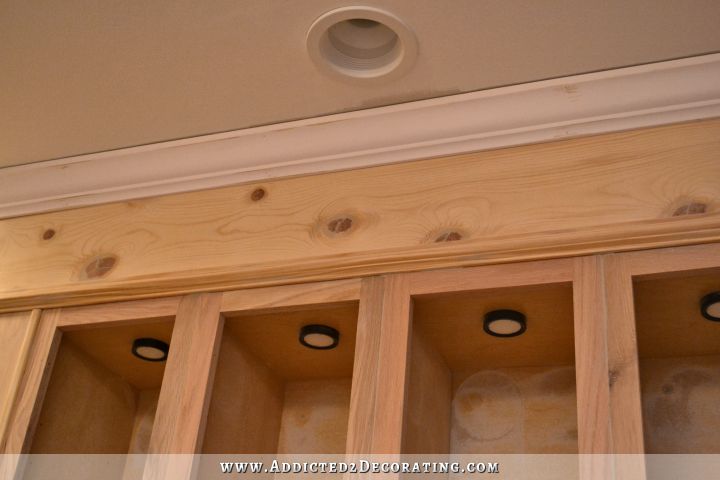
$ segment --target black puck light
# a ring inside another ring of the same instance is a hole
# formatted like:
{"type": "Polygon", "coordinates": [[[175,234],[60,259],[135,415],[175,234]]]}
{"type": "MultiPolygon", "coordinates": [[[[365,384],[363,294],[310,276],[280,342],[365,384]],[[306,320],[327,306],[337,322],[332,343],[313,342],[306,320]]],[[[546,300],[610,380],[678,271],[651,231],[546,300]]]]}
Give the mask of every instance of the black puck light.
{"type": "Polygon", "coordinates": [[[167,358],[169,349],[169,345],[165,342],[154,338],[138,338],[133,341],[132,350],[133,355],[145,361],[158,362],[165,361],[167,358]]]}
{"type": "Polygon", "coordinates": [[[313,324],[311,325],[306,325],[301,328],[299,334],[299,341],[303,346],[314,349],[326,350],[335,348],[339,342],[339,332],[335,329],[325,325],[313,324]]]}
{"type": "Polygon", "coordinates": [[[720,322],[720,291],[716,291],[708,294],[701,299],[701,313],[703,317],[711,321],[720,322]]]}
{"type": "Polygon", "coordinates": [[[493,336],[500,337],[512,337],[520,335],[526,331],[526,316],[518,311],[502,309],[489,312],[485,315],[483,326],[485,332],[493,336]]]}

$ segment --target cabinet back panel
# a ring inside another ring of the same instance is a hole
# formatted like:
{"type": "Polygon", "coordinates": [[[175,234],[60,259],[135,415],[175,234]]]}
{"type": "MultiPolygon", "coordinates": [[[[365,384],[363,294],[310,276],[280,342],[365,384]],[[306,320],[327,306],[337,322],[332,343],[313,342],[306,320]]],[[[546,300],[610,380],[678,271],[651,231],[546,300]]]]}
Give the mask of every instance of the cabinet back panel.
{"type": "Polygon", "coordinates": [[[491,369],[453,374],[454,392],[452,404],[451,427],[451,453],[461,454],[494,453],[516,454],[527,453],[537,454],[552,453],[572,454],[578,452],[578,439],[575,382],[575,370],[573,366],[554,367],[524,367],[491,369]]]}
{"type": "Polygon", "coordinates": [[[351,378],[345,379],[329,379],[288,382],[285,387],[285,397],[278,447],[278,454],[344,454],[346,449],[347,431],[350,402],[351,378]]]}
{"type": "Polygon", "coordinates": [[[640,363],[645,446],[647,454],[720,454],[720,355],[692,357],[652,359],[642,359],[640,363]]]}

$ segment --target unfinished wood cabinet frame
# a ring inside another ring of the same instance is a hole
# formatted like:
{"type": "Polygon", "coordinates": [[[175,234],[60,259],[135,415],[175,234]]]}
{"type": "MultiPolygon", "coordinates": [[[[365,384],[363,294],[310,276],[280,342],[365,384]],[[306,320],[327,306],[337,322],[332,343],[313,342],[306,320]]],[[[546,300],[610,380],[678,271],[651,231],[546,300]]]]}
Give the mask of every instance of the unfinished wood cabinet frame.
{"type": "Polygon", "coordinates": [[[11,413],[7,437],[2,449],[5,454],[28,453],[36,424],[42,405],[63,331],[140,322],[145,319],[176,316],[179,298],[174,297],[154,300],[145,300],[84,307],[74,307],[46,310],[42,312],[38,321],[37,331],[33,339],[18,394],[11,413]]]}
{"type": "MultiPolygon", "coordinates": [[[[64,331],[140,323],[146,320],[174,316],[172,344],[161,389],[158,410],[150,440],[149,453],[197,453],[202,427],[207,409],[207,391],[212,382],[212,376],[217,355],[218,333],[222,323],[220,312],[221,294],[193,294],[188,296],[136,301],[94,306],[56,309],[44,311],[39,320],[38,330],[33,341],[17,399],[13,407],[7,438],[2,451],[7,454],[28,453],[62,336],[64,331]],[[198,396],[198,387],[206,392],[198,396]]],[[[149,462],[145,469],[149,478],[188,478],[193,465],[183,465],[182,473],[175,468],[168,471],[166,462],[160,461],[149,462]]]]}
{"type": "Polygon", "coordinates": [[[402,442],[404,407],[407,388],[407,376],[410,332],[411,326],[411,303],[408,278],[402,274],[365,278],[362,283],[355,357],[355,367],[351,395],[351,412],[349,424],[347,454],[399,454],[402,442]]]}
{"type": "Polygon", "coordinates": [[[455,292],[559,283],[573,283],[575,362],[577,387],[578,453],[610,453],[608,402],[607,381],[607,369],[603,368],[605,344],[603,299],[598,295],[602,274],[597,257],[579,257],[574,259],[563,259],[501,265],[496,265],[440,271],[423,272],[408,274],[410,295],[455,292]]]}
{"type": "MultiPolygon", "coordinates": [[[[262,313],[270,311],[284,311],[292,309],[357,301],[359,305],[351,394],[346,450],[350,454],[373,452],[374,441],[392,442],[386,438],[396,433],[391,433],[374,425],[375,410],[380,402],[376,400],[376,393],[379,388],[379,358],[382,334],[381,330],[385,318],[383,300],[391,301],[404,296],[388,286],[392,282],[393,276],[311,283],[223,292],[221,312],[224,316],[246,312],[262,313]],[[378,437],[374,438],[375,430],[379,430],[378,437]]],[[[392,342],[394,338],[387,334],[384,342],[392,342]]],[[[401,361],[400,369],[405,365],[401,361]]]]}
{"type": "MultiPolygon", "coordinates": [[[[408,343],[411,326],[411,298],[417,295],[570,282],[574,283],[575,305],[576,362],[578,389],[579,450],[586,453],[604,453],[610,450],[607,434],[607,406],[602,386],[607,374],[598,369],[597,356],[604,353],[602,298],[598,297],[599,257],[581,257],[576,259],[564,259],[424,272],[224,292],[220,294],[205,294],[103,305],[57,309],[44,312],[19,405],[38,403],[41,398],[43,374],[39,366],[51,362],[54,354],[50,347],[58,342],[61,330],[87,328],[173,315],[182,324],[183,303],[193,298],[196,304],[205,302],[203,308],[188,306],[187,321],[212,323],[214,318],[220,319],[209,329],[208,348],[183,347],[183,351],[202,350],[217,356],[218,333],[222,315],[244,311],[262,311],[359,300],[358,336],[355,357],[357,372],[353,378],[352,412],[348,437],[348,453],[399,452],[401,426],[374,419],[401,418],[404,407],[408,343]],[[379,369],[379,364],[392,367],[379,369]]],[[[196,435],[186,442],[172,435],[161,441],[160,433],[154,436],[153,452],[191,453],[198,450],[196,435]]],[[[14,433],[30,430],[31,414],[14,418],[14,433]]],[[[170,358],[165,382],[180,365],[192,364],[188,357],[176,363],[170,358]]],[[[206,358],[201,376],[207,382],[211,380],[213,360],[206,358]]],[[[163,384],[164,391],[183,392],[182,379],[178,380],[171,389],[168,382],[163,384]]],[[[8,445],[8,451],[26,451],[17,441],[8,445]]],[[[177,412],[183,410],[176,398],[176,405],[164,407],[177,412]]],[[[207,404],[194,408],[203,418],[207,404]]],[[[191,338],[189,334],[175,332],[173,338],[191,338]]]]}
{"type": "Polygon", "coordinates": [[[640,456],[620,455],[612,458],[602,454],[644,454],[636,336],[632,292],[632,276],[678,270],[687,270],[720,265],[720,245],[700,246],[612,255],[580,257],[565,259],[408,274],[411,295],[453,292],[565,282],[573,282],[575,357],[580,479],[642,479],[645,474],[644,462],[640,456]]]}
{"type": "Polygon", "coordinates": [[[659,277],[669,274],[715,268],[720,268],[720,244],[708,244],[704,245],[605,255],[603,259],[605,273],[606,303],[608,310],[608,345],[607,350],[610,380],[610,399],[614,452],[626,454],[644,454],[642,415],[640,395],[639,363],[633,293],[633,279],[637,277],[659,277]]]}
{"type": "Polygon", "coordinates": [[[634,252],[603,256],[607,275],[606,283],[609,327],[608,336],[608,352],[611,380],[611,399],[613,439],[616,453],[644,453],[642,418],[639,385],[639,365],[633,293],[633,279],[637,277],[660,277],[671,274],[709,269],[720,268],[720,244],[708,244],[703,245],[634,252]]]}
{"type": "Polygon", "coordinates": [[[643,456],[645,454],[638,345],[633,288],[634,279],[640,277],[657,278],[678,273],[720,268],[720,244],[701,245],[604,255],[601,260],[603,272],[607,327],[607,355],[609,382],[609,403],[612,452],[617,454],[614,461],[615,478],[632,480],[644,479],[646,474],[643,456]]]}
{"type": "MultiPolygon", "coordinates": [[[[637,276],[660,276],[671,273],[720,267],[720,243],[637,252],[421,272],[292,285],[278,286],[81,307],[69,307],[43,311],[28,356],[28,360],[11,416],[4,451],[9,454],[27,452],[62,331],[133,322],[166,316],[175,316],[174,345],[167,367],[151,444],[151,453],[199,453],[224,315],[246,312],[280,311],[353,301],[360,302],[347,438],[347,454],[400,453],[402,444],[403,420],[406,407],[413,297],[421,295],[561,283],[572,283],[573,291],[575,359],[578,429],[578,451],[582,454],[644,454],[637,343],[632,282],[637,276]],[[189,385],[199,383],[205,393],[197,396],[189,385]],[[182,416],[190,421],[177,423],[169,420],[182,416]]],[[[581,478],[608,478],[613,470],[616,478],[644,478],[644,463],[634,456],[630,461],[581,461],[581,478]]],[[[177,477],[178,473],[165,464],[150,465],[153,476],[177,477]]],[[[192,465],[183,465],[180,477],[190,478],[192,465]]]]}

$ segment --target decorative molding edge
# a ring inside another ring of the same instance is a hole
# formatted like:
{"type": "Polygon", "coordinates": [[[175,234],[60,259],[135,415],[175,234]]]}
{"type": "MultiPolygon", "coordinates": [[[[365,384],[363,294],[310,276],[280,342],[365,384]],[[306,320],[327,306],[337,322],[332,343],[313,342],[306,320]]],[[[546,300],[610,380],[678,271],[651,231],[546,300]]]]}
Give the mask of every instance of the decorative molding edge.
{"type": "Polygon", "coordinates": [[[284,177],[350,169],[626,130],[716,117],[720,117],[720,53],[574,76],[272,125],[0,169],[0,218],[5,218],[131,199],[212,188],[284,177]]]}

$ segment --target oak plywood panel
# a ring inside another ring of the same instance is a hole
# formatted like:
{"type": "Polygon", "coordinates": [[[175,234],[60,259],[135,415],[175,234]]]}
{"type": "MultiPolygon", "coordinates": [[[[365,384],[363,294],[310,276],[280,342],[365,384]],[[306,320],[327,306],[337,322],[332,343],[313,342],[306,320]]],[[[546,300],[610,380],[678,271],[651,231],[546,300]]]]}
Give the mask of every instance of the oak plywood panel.
{"type": "Polygon", "coordinates": [[[578,452],[578,439],[575,384],[575,370],[573,366],[554,367],[528,367],[492,369],[469,372],[459,372],[453,375],[454,390],[452,406],[451,441],[450,451],[455,454],[573,454],[578,452]]]}
{"type": "Polygon", "coordinates": [[[450,454],[450,430],[452,390],[452,375],[444,360],[435,347],[416,331],[412,332],[408,385],[402,453],[407,454],[450,454]]]}
{"type": "Polygon", "coordinates": [[[643,428],[646,454],[677,453],[720,453],[720,410],[717,405],[720,400],[720,324],[706,320],[700,313],[700,301],[706,294],[720,290],[720,269],[715,258],[698,267],[709,267],[694,271],[673,271],[635,278],[633,285],[637,329],[643,414],[643,428]]]}
{"type": "Polygon", "coordinates": [[[165,368],[165,362],[147,362],[132,355],[131,351],[133,341],[137,338],[149,337],[158,339],[170,344],[173,328],[173,321],[156,321],[144,323],[132,323],[124,325],[98,328],[89,328],[64,332],[63,339],[72,343],[83,351],[96,362],[124,379],[131,385],[140,390],[157,388],[161,385],[165,368]]]}
{"type": "Polygon", "coordinates": [[[646,454],[720,454],[720,409],[717,405],[720,401],[720,355],[703,356],[667,358],[649,358],[640,360],[644,435],[646,454]]]}
{"type": "Polygon", "coordinates": [[[495,367],[568,365],[574,363],[573,308],[572,284],[568,283],[539,285],[518,288],[491,289],[469,292],[414,297],[414,327],[433,343],[445,359],[450,370],[455,371],[463,369],[485,369],[495,367]],[[496,309],[515,309],[527,315],[527,331],[521,336],[511,339],[492,337],[483,331],[483,314],[496,309]]]}
{"type": "Polygon", "coordinates": [[[280,379],[287,380],[352,377],[357,325],[358,302],[349,302],[336,305],[328,305],[304,307],[296,307],[291,311],[282,308],[278,311],[262,313],[249,312],[238,316],[228,316],[225,329],[225,335],[232,335],[250,352],[270,368],[280,379]],[[339,345],[331,350],[315,350],[302,346],[298,340],[299,331],[301,327],[310,324],[322,324],[335,328],[340,334],[339,345]]]}
{"type": "Polygon", "coordinates": [[[665,275],[661,278],[647,279],[637,279],[633,284],[637,329],[639,355],[643,358],[657,358],[720,354],[720,323],[707,321],[700,313],[700,301],[706,294],[720,290],[720,267],[706,271],[677,273],[665,275]]]}
{"type": "Polygon", "coordinates": [[[127,454],[132,433],[136,409],[136,391],[118,375],[103,367],[71,343],[63,341],[56,358],[55,364],[33,439],[30,453],[52,453],[127,454]]]}
{"type": "Polygon", "coordinates": [[[251,354],[231,335],[225,333],[222,337],[214,381],[211,393],[202,452],[215,454],[228,453],[240,454],[259,453],[270,453],[276,451],[282,413],[284,392],[282,381],[265,365],[258,358],[251,354]]]}
{"type": "Polygon", "coordinates": [[[136,412],[133,427],[130,445],[128,449],[128,454],[142,454],[148,452],[152,428],[154,423],[160,389],[153,389],[138,391],[136,399],[136,412]]]}
{"type": "Polygon", "coordinates": [[[109,301],[116,298],[145,297],[183,291],[251,287],[419,269],[525,260],[592,252],[695,243],[720,239],[720,120],[707,121],[399,164],[126,202],[5,220],[0,223],[0,309],[109,301]],[[267,193],[259,200],[251,194],[259,186],[267,193]],[[48,229],[55,230],[51,239],[42,238],[48,229]]]}
{"type": "Polygon", "coordinates": [[[346,449],[347,431],[350,404],[351,378],[344,379],[330,379],[295,381],[286,384],[282,417],[277,449],[277,454],[344,454],[346,449]]]}

